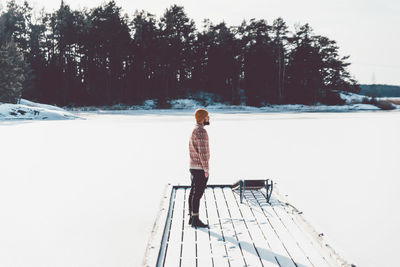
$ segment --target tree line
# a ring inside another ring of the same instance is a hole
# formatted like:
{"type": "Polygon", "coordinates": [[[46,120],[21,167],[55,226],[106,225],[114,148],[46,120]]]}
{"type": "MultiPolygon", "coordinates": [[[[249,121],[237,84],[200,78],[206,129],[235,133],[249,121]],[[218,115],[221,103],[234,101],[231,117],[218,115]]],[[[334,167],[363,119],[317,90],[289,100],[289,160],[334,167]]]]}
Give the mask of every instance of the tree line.
{"type": "Polygon", "coordinates": [[[362,84],[360,85],[361,91],[358,93],[372,97],[400,97],[400,86],[393,85],[379,84],[362,84]]]}
{"type": "Polygon", "coordinates": [[[313,104],[317,103],[334,104],[340,103],[336,90],[357,92],[361,89],[348,70],[348,56],[340,57],[337,43],[327,37],[315,34],[309,24],[297,25],[292,33],[283,18],[277,18],[270,25],[264,19],[244,21],[238,26],[229,26],[224,22],[215,25],[209,20],[204,20],[201,29],[197,29],[193,20],[189,18],[182,6],[171,5],[160,18],[145,11],[136,11],[131,18],[112,0],[93,9],[73,10],[62,0],[59,9],[49,13],[43,9],[37,15],[27,1],[20,5],[10,0],[0,15],[0,101],[14,102],[21,97],[35,101],[63,106],[107,105],[120,104],[138,104],[147,99],[156,99],[160,107],[166,107],[171,99],[192,97],[205,93],[213,96],[215,101],[237,104],[244,103],[255,106],[290,103],[313,104]]]}

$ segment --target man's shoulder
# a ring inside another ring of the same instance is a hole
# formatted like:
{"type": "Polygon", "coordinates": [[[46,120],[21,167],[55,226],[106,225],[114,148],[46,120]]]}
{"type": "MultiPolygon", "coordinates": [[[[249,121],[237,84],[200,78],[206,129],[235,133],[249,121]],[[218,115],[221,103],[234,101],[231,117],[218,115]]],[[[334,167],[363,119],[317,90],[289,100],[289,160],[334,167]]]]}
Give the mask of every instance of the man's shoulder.
{"type": "Polygon", "coordinates": [[[196,124],[192,132],[195,134],[207,134],[207,132],[205,128],[201,126],[197,125],[196,124]]]}

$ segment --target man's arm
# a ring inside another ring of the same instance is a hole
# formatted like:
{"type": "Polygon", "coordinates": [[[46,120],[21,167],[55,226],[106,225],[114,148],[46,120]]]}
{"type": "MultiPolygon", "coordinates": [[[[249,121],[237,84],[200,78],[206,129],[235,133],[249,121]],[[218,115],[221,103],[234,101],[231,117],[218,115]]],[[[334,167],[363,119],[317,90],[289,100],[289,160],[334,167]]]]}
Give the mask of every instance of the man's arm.
{"type": "Polygon", "coordinates": [[[209,160],[210,156],[209,151],[209,144],[208,135],[206,131],[199,133],[198,145],[201,164],[207,177],[208,177],[209,167],[209,160]]]}

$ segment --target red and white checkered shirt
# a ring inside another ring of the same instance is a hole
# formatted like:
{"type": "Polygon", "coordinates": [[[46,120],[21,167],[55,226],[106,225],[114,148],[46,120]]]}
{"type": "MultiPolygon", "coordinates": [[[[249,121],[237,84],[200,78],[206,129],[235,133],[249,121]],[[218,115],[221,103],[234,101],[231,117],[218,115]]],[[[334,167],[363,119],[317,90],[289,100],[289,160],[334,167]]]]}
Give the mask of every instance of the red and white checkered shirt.
{"type": "Polygon", "coordinates": [[[195,127],[192,132],[189,142],[190,164],[190,169],[201,169],[208,173],[209,170],[209,160],[210,156],[209,147],[209,140],[207,132],[201,124],[197,123],[195,127]]]}

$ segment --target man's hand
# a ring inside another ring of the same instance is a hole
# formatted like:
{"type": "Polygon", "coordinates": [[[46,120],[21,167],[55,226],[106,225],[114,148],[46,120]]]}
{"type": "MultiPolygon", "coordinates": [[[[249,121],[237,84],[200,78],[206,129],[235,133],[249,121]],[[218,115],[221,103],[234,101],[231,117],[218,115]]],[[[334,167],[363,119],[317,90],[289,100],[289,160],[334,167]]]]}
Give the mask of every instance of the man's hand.
{"type": "Polygon", "coordinates": [[[209,177],[209,173],[207,172],[205,172],[205,177],[208,178],[209,177]]]}

